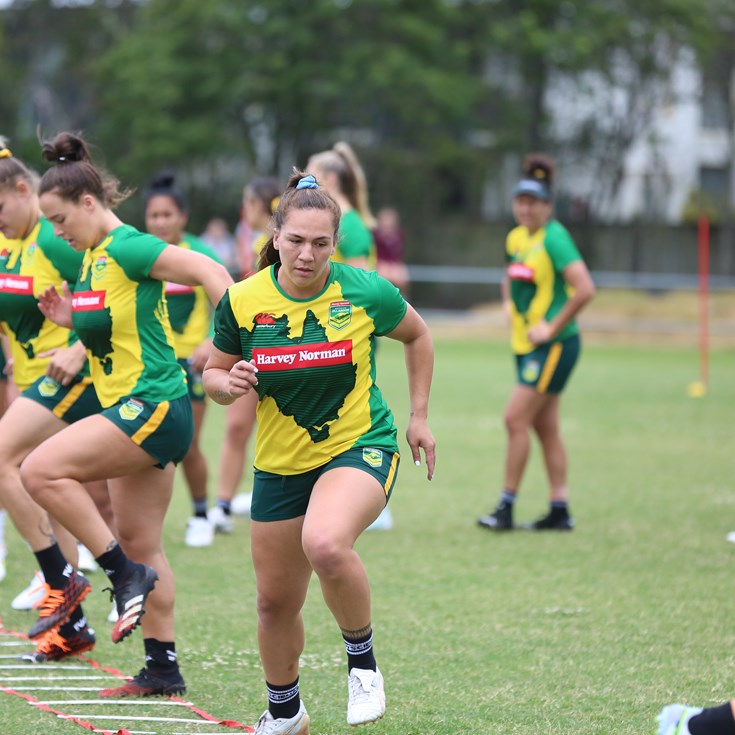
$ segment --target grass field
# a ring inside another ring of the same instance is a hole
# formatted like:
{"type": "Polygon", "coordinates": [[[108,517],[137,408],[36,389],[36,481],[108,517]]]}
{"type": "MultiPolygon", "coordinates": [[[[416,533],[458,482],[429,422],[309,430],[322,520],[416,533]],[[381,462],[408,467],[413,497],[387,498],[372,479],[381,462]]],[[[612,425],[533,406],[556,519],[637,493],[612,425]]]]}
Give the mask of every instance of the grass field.
{"type": "MultiPolygon", "coordinates": [[[[733,574],[735,547],[725,542],[725,533],[735,528],[735,442],[732,429],[735,400],[735,353],[731,350],[712,351],[710,393],[703,399],[687,398],[687,383],[699,376],[695,346],[604,345],[604,340],[590,340],[564,401],[563,423],[571,464],[572,510],[578,524],[573,534],[492,534],[475,526],[476,517],[494,506],[500,487],[505,440],[501,414],[514,378],[505,340],[438,337],[431,421],[439,446],[435,481],[425,481],[425,469],[404,461],[392,504],[396,525],[392,531],[365,534],[358,543],[373,584],[376,653],[386,679],[388,713],[370,732],[388,735],[487,733],[636,735],[655,732],[655,716],[662,705],[676,700],[708,705],[735,696],[732,674],[735,657],[733,574]]],[[[197,550],[183,546],[183,531],[189,510],[184,487],[180,484],[167,522],[166,542],[178,583],[178,647],[191,701],[215,715],[252,724],[266,706],[256,642],[254,595],[247,522],[241,518],[232,537],[218,537],[213,548],[197,550]]],[[[312,734],[331,735],[350,732],[345,720],[345,656],[340,636],[314,581],[305,610],[307,641],[301,671],[301,693],[312,717],[312,734]]],[[[105,619],[110,607],[100,572],[90,575],[96,589],[85,605],[100,639],[93,658],[134,675],[143,661],[140,635],[113,647],[105,619]]],[[[83,732],[78,726],[43,715],[14,697],[0,695],[2,735],[83,732]]],[[[31,557],[9,528],[8,578],[0,585],[0,612],[7,627],[26,630],[33,616],[9,610],[9,600],[25,585],[32,570],[31,557]]],[[[379,382],[394,410],[402,435],[407,407],[401,346],[385,341],[379,355],[379,382]]],[[[546,511],[547,489],[536,445],[517,505],[517,519],[528,520],[546,511]]],[[[208,455],[215,460],[222,433],[222,410],[212,407],[205,430],[208,455]]]]}

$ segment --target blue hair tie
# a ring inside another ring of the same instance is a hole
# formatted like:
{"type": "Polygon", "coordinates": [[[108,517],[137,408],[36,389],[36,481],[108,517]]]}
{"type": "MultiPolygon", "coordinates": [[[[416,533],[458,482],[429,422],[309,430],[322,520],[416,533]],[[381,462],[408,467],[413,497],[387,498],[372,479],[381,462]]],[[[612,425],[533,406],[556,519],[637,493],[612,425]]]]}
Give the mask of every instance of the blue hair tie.
{"type": "Polygon", "coordinates": [[[301,178],[295,188],[298,190],[301,189],[317,189],[318,185],[313,175],[308,175],[302,178],[301,178]]]}

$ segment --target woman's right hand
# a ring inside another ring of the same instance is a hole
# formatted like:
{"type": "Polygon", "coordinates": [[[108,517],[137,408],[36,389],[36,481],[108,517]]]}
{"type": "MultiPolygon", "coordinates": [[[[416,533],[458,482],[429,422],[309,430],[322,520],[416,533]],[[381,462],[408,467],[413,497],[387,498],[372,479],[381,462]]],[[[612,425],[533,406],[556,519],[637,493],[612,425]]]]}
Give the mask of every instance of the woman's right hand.
{"type": "Polygon", "coordinates": [[[51,286],[38,296],[38,307],[46,318],[60,326],[72,329],[72,294],[66,281],[62,282],[62,293],[60,294],[55,286],[51,286]]]}
{"type": "Polygon", "coordinates": [[[229,374],[228,390],[233,397],[236,398],[246,395],[258,384],[257,374],[258,370],[253,360],[248,361],[240,360],[230,369],[229,374]]]}

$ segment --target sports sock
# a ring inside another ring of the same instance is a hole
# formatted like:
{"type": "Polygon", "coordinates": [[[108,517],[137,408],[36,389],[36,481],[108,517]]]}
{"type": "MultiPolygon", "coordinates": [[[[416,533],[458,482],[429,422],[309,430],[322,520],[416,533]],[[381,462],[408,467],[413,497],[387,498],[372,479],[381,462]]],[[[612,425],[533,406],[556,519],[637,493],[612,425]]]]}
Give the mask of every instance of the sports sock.
{"type": "Polygon", "coordinates": [[[288,719],[295,717],[298,713],[300,708],[299,680],[298,677],[293,683],[283,686],[270,684],[266,681],[268,697],[268,709],[273,718],[277,719],[281,718],[288,719]]]}
{"type": "Polygon", "coordinates": [[[146,659],[146,667],[157,676],[169,674],[174,671],[178,672],[178,664],[175,643],[173,642],[160,641],[154,638],[144,638],[144,644],[146,659]]]}
{"type": "Polygon", "coordinates": [[[735,723],[730,702],[728,702],[719,706],[707,708],[700,713],[692,717],[688,723],[688,728],[691,735],[735,735],[735,723]]]}
{"type": "Polygon", "coordinates": [[[500,497],[500,505],[508,505],[512,506],[516,499],[516,492],[511,491],[507,489],[504,489],[500,497]]]}
{"type": "Polygon", "coordinates": [[[63,589],[66,585],[73,569],[64,557],[57,543],[53,543],[50,547],[34,553],[47,584],[54,589],[63,589]]]}
{"type": "Polygon", "coordinates": [[[353,668],[377,670],[377,666],[373,650],[373,635],[371,625],[369,625],[358,631],[348,631],[342,630],[343,639],[347,653],[348,661],[348,672],[353,668]]]}
{"type": "Polygon", "coordinates": [[[131,562],[126,556],[118,543],[115,543],[113,547],[95,559],[106,575],[114,585],[116,580],[124,577],[131,562]]]}
{"type": "Polygon", "coordinates": [[[70,638],[83,629],[87,625],[87,621],[82,609],[82,605],[78,605],[72,613],[68,621],[59,627],[59,634],[66,638],[70,638]]]}
{"type": "Polygon", "coordinates": [[[551,514],[555,516],[564,517],[568,515],[568,501],[562,500],[555,500],[550,502],[550,508],[551,514]]]}
{"type": "Polygon", "coordinates": [[[216,506],[222,509],[226,516],[231,515],[231,501],[226,499],[218,498],[216,502],[216,506]]]}
{"type": "Polygon", "coordinates": [[[193,505],[194,513],[195,517],[200,517],[207,518],[208,503],[206,498],[200,500],[194,500],[193,505]]]}

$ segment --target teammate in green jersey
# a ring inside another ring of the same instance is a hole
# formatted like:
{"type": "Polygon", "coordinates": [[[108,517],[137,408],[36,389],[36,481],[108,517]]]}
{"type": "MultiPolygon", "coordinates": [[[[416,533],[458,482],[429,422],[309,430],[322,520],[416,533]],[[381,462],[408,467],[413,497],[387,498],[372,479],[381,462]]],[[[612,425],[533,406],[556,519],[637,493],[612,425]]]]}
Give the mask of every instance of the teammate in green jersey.
{"type": "Polygon", "coordinates": [[[423,449],[429,480],[434,475],[435,443],[427,421],[434,348],[426,324],[394,287],[375,273],[332,262],[341,213],[338,203],[308,175],[295,171],[274,215],[274,232],[262,254],[260,272],[228,289],[216,311],[214,347],[204,372],[205,390],[218,402],[226,405],[254,390],[259,396],[251,534],[252,555],[257,581],[259,645],[268,694],[268,708],[255,728],[258,735],[308,734],[309,719],[298,692],[299,659],[304,643],[302,608],[313,569],[319,578],[323,595],[342,633],[348,661],[348,723],[355,725],[378,720],[385,712],[384,687],[372,647],[370,588],[365,569],[353,547],[359,535],[376,519],[388,500],[396,479],[399,457],[394,420],[376,384],[374,340],[380,334],[404,342],[410,403],[407,438],[415,464],[420,464],[423,449]]]}
{"type": "Polygon", "coordinates": [[[479,525],[495,532],[513,529],[513,506],[529,456],[531,429],[536,433],[542,448],[550,489],[550,508],[548,514],[524,527],[530,530],[572,530],[573,522],[568,510],[567,457],[560,431],[560,397],[580,353],[580,341],[575,317],[593,297],[595,288],[589,273],[569,233],[552,215],[551,190],[554,167],[550,158],[540,155],[530,155],[525,161],[523,177],[514,189],[513,212],[518,226],[509,233],[506,244],[507,272],[503,284],[504,305],[511,319],[511,346],[515,355],[518,381],[511,394],[505,413],[505,422],[508,438],[505,465],[504,489],[496,509],[478,520],[479,525]]]}
{"type": "MultiPolygon", "coordinates": [[[[70,424],[100,411],[101,407],[90,378],[84,348],[73,333],[45,318],[38,308],[39,295],[48,288],[60,287],[64,279],[77,277],[82,257],[70,249],[64,241],[54,236],[53,227],[41,214],[37,190],[37,176],[3,144],[0,148],[0,228],[5,238],[0,255],[0,324],[9,341],[13,360],[14,383],[22,393],[11,404],[0,421],[0,498],[19,532],[34,553],[45,581],[44,591],[49,606],[53,607],[55,598],[50,592],[68,584],[76,586],[80,599],[89,591],[89,582],[72,570],[78,561],[77,542],[70,533],[52,519],[27,493],[21,481],[20,468],[23,459],[45,439],[63,430],[70,424]]],[[[43,625],[34,624],[30,637],[38,638],[36,651],[23,656],[34,662],[57,660],[92,649],[96,639],[88,626],[80,605],[69,608],[66,623],[45,628],[47,605],[45,601],[39,609],[43,625]]],[[[87,484],[87,490],[109,519],[110,513],[106,482],[102,480],[87,484]]]]}
{"type": "MultiPolygon", "coordinates": [[[[167,282],[165,291],[177,359],[186,372],[194,422],[194,435],[190,448],[182,462],[183,469],[193,506],[193,516],[188,520],[185,542],[189,547],[204,547],[213,543],[214,528],[207,515],[208,507],[207,491],[208,479],[207,461],[201,449],[199,439],[206,412],[206,403],[201,374],[211,347],[213,309],[203,288],[167,282]]],[[[185,230],[188,219],[188,206],[183,195],[175,186],[174,176],[169,173],[162,173],[154,177],[144,195],[146,230],[165,242],[203,254],[221,264],[219,257],[202,241],[185,230]]]]}
{"type": "MultiPolygon", "coordinates": [[[[85,256],[73,291],[46,290],[39,303],[44,314],[56,323],[74,327],[88,352],[93,379],[103,411],[76,423],[46,441],[26,458],[20,471],[25,485],[36,501],[69,529],[91,551],[111,582],[119,616],[112,630],[112,642],[119,642],[142,623],[147,664],[133,680],[116,689],[104,690],[102,696],[116,697],[174,693],[186,688],[176,660],[174,624],[174,578],[162,546],[162,525],[172,494],[175,465],[185,457],[194,431],[185,373],[176,360],[164,292],[166,281],[205,288],[211,301],[217,303],[232,280],[224,267],[204,255],[166,243],[122,223],[113,209],[123,198],[116,180],[92,164],[85,140],[68,132],[43,145],[43,157],[56,164],[44,173],[40,185],[40,205],[57,234],[85,256]],[[118,541],[80,486],[83,481],[108,477],[118,541]]],[[[62,620],[74,593],[65,588],[53,617],[62,620]]]]}

